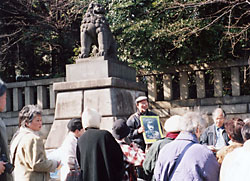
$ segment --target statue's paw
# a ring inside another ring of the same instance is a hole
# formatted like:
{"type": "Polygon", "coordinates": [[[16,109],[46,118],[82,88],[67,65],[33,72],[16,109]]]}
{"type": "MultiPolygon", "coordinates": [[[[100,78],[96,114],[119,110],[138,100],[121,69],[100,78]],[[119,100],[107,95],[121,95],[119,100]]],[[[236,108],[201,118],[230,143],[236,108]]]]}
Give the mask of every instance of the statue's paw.
{"type": "Polygon", "coordinates": [[[85,54],[81,54],[77,57],[82,58],[86,58],[89,57],[85,54]]]}
{"type": "Polygon", "coordinates": [[[105,52],[103,51],[99,51],[101,52],[98,52],[97,56],[104,56],[105,54],[105,52]]]}

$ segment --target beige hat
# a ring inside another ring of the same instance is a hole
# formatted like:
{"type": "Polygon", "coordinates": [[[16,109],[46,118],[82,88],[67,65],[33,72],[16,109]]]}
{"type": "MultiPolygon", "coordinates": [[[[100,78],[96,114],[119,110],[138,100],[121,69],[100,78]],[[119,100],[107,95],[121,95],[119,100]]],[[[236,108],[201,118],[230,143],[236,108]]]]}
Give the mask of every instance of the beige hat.
{"type": "Polygon", "coordinates": [[[165,128],[166,132],[177,132],[181,131],[181,124],[180,124],[183,119],[182,116],[177,115],[173,115],[175,116],[172,116],[168,119],[166,121],[164,125],[164,130],[165,128]]]}
{"type": "Polygon", "coordinates": [[[83,113],[82,114],[82,124],[84,128],[90,127],[99,128],[100,128],[101,116],[95,109],[87,108],[85,108],[83,113]]]}
{"type": "Polygon", "coordinates": [[[147,100],[147,97],[145,96],[139,96],[135,101],[136,104],[141,101],[146,100],[147,100]]]}

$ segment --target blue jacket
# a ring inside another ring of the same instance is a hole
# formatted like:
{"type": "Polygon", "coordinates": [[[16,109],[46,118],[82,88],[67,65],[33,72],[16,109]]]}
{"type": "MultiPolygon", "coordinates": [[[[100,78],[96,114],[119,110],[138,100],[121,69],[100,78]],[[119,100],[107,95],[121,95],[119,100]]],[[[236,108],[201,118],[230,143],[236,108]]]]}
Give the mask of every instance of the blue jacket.
{"type": "Polygon", "coordinates": [[[181,132],[174,141],[170,143],[165,145],[161,150],[155,167],[154,174],[155,179],[158,181],[176,180],[189,181],[197,180],[216,181],[219,179],[219,165],[212,151],[208,149],[205,145],[199,145],[197,138],[194,134],[187,132],[181,132]]]}

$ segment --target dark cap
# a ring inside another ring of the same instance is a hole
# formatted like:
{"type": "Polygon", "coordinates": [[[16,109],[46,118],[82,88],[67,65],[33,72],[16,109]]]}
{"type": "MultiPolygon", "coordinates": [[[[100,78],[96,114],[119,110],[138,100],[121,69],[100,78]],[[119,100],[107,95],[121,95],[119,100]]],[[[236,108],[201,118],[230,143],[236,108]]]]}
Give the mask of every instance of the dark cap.
{"type": "Polygon", "coordinates": [[[126,137],[126,135],[127,137],[130,131],[130,129],[127,125],[126,123],[123,119],[119,119],[117,120],[113,123],[112,132],[113,137],[119,140],[120,140],[126,137]]]}
{"type": "Polygon", "coordinates": [[[81,119],[78,118],[74,118],[72,119],[68,122],[67,127],[69,130],[70,131],[74,132],[74,131],[78,129],[79,130],[81,130],[83,128],[82,124],[81,119]]]}
{"type": "Polygon", "coordinates": [[[0,79],[0,98],[6,91],[7,87],[5,83],[0,79]]]}

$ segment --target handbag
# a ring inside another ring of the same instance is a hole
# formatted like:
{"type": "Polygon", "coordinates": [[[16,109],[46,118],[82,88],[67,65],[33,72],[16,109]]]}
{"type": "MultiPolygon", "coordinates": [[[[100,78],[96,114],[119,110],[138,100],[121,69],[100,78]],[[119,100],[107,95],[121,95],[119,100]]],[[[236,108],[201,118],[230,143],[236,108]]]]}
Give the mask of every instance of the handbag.
{"type": "Polygon", "coordinates": [[[75,162],[74,169],[71,169],[69,173],[67,174],[66,181],[82,181],[82,176],[80,168],[78,168],[76,160],[75,162]]]}

